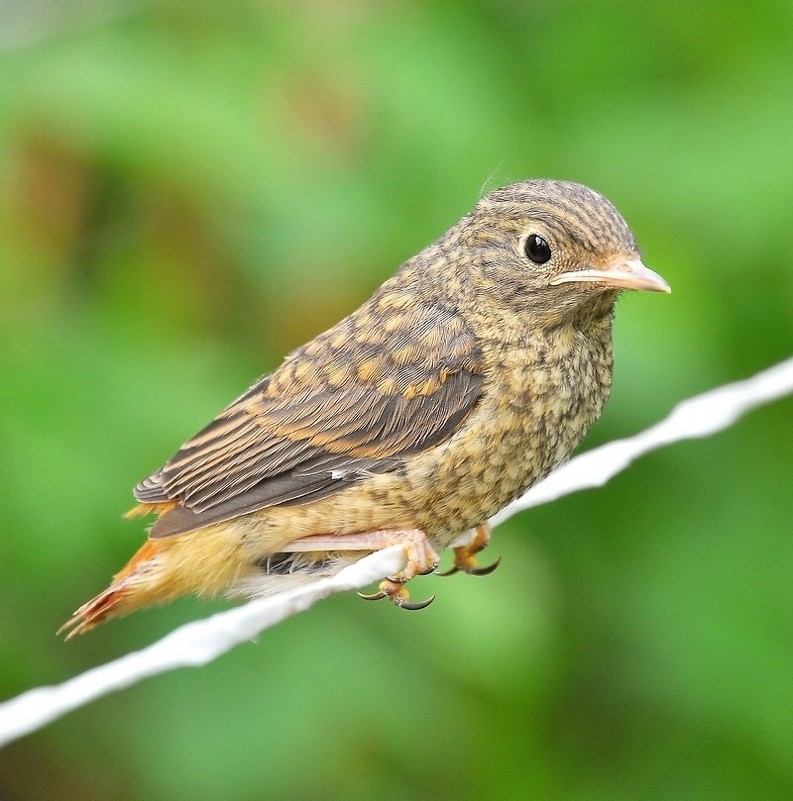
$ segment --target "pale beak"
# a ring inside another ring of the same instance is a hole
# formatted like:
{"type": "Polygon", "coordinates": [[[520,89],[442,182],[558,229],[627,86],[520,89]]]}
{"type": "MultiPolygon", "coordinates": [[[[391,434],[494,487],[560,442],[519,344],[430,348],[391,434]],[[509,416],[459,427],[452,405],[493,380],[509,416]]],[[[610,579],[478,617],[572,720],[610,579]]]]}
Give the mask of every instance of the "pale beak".
{"type": "Polygon", "coordinates": [[[608,288],[656,291],[670,293],[672,288],[659,274],[648,268],[638,259],[619,259],[607,264],[603,269],[593,268],[563,273],[551,279],[549,284],[554,285],[577,282],[586,283],[596,283],[608,288]]]}

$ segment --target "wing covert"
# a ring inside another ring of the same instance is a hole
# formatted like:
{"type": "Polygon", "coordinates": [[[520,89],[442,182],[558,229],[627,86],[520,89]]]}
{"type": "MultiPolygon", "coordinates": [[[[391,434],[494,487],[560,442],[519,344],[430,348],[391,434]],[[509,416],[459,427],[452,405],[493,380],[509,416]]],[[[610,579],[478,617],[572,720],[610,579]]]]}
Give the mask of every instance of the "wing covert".
{"type": "Polygon", "coordinates": [[[155,522],[150,537],[169,536],[271,506],[309,502],[339,491],[372,474],[398,470],[404,456],[441,442],[453,433],[480,399],[484,375],[481,354],[476,340],[455,312],[436,306],[418,305],[377,315],[377,299],[290,355],[274,373],[263,378],[187,442],[166,465],[136,486],[135,494],[140,504],[178,503],[155,522]]]}

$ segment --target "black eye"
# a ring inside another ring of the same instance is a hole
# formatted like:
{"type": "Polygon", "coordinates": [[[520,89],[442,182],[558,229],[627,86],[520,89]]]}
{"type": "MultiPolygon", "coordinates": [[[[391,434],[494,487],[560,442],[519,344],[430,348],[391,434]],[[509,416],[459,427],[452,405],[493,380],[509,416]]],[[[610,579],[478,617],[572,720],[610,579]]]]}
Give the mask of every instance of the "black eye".
{"type": "Polygon", "coordinates": [[[527,239],[525,243],[524,250],[528,258],[533,262],[537,264],[543,264],[550,260],[552,254],[550,247],[545,239],[535,234],[531,234],[527,239]]]}

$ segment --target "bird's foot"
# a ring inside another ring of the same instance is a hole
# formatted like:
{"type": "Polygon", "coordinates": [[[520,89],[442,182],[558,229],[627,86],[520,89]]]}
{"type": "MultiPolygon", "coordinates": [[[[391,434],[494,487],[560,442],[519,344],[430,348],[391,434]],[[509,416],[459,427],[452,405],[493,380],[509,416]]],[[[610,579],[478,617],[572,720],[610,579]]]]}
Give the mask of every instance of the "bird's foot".
{"type": "Polygon", "coordinates": [[[490,544],[490,527],[487,523],[476,528],[473,539],[467,544],[455,548],[453,566],[448,570],[442,573],[438,573],[439,576],[449,576],[461,571],[470,575],[481,576],[490,574],[498,567],[501,561],[499,556],[492,564],[485,567],[478,567],[476,555],[490,544]]]}
{"type": "Polygon", "coordinates": [[[432,547],[423,531],[416,529],[406,530],[384,530],[345,535],[312,535],[301,538],[280,549],[285,552],[316,551],[377,551],[396,545],[403,546],[406,554],[406,564],[403,569],[380,583],[378,592],[370,595],[359,593],[364,600],[376,600],[387,598],[398,607],[410,610],[423,609],[434,600],[435,595],[420,602],[410,602],[408,592],[404,585],[417,575],[424,575],[434,571],[439,561],[438,555],[432,547]]]}

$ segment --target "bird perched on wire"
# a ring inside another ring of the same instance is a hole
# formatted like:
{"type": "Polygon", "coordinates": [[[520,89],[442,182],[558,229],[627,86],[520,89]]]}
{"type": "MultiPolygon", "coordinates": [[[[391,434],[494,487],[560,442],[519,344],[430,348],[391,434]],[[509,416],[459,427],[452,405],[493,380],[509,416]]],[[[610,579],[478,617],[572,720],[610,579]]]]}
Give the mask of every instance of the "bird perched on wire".
{"type": "Polygon", "coordinates": [[[258,596],[334,572],[364,553],[402,543],[407,557],[404,571],[385,580],[376,594],[410,610],[427,604],[409,602],[405,582],[437,567],[437,552],[454,544],[468,531],[476,532],[469,544],[455,549],[453,570],[482,574],[474,555],[488,543],[487,519],[566,459],[604,408],[612,380],[612,321],[616,299],[623,289],[669,292],[668,283],[641,263],[634,235],[616,208],[598,192],[577,183],[530,179],[491,192],[442,237],[402,265],[357,311],[288,356],[277,370],[256,383],[190,440],[162,467],[134,488],[139,505],[129,514],[157,514],[146,542],[103,592],[79,608],[64,627],[72,634],[88,630],[103,620],[186,594],[258,596]]]}

